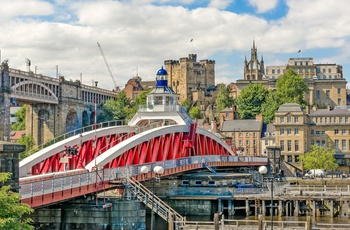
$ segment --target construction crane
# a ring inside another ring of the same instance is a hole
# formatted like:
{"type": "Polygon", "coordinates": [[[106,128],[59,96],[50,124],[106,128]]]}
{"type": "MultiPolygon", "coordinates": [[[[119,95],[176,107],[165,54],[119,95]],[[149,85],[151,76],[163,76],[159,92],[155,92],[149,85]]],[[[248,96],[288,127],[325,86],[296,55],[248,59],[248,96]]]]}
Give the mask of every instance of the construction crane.
{"type": "Polygon", "coordinates": [[[116,89],[118,92],[119,87],[117,85],[113,74],[110,67],[108,62],[105,56],[102,48],[100,44],[99,43],[98,41],[97,43],[98,47],[103,58],[107,68],[112,79],[115,87],[115,91],[116,89]]]}

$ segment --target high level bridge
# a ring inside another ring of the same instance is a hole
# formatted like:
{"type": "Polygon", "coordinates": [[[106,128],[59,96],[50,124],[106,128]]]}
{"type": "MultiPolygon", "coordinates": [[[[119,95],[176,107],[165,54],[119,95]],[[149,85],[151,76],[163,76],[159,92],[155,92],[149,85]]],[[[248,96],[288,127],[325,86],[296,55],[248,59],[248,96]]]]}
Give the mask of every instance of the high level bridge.
{"type": "Polygon", "coordinates": [[[94,123],[94,104],[100,104],[109,99],[117,96],[117,92],[103,89],[93,86],[84,85],[78,80],[75,81],[67,80],[62,76],[55,78],[16,69],[9,68],[8,64],[5,61],[0,67],[1,78],[0,85],[0,105],[2,109],[0,109],[0,140],[9,141],[10,135],[10,105],[15,101],[20,103],[27,104],[26,117],[26,133],[31,135],[38,145],[48,141],[62,134],[94,123]]]}

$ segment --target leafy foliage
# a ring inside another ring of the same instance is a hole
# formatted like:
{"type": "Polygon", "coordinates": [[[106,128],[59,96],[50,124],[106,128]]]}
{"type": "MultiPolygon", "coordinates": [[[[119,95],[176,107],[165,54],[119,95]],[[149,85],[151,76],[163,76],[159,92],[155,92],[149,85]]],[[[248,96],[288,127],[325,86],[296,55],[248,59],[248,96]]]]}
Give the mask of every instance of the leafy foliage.
{"type": "Polygon", "coordinates": [[[26,105],[23,105],[15,114],[16,119],[16,123],[12,125],[11,126],[11,130],[25,130],[26,111],[26,105]]]}
{"type": "Polygon", "coordinates": [[[26,146],[26,150],[23,152],[19,154],[19,159],[21,160],[27,157],[33,153],[32,148],[35,144],[35,142],[34,138],[30,135],[25,135],[27,136],[23,136],[18,139],[18,144],[22,144],[26,146]]]}
{"type": "Polygon", "coordinates": [[[202,116],[201,117],[201,112],[198,106],[194,106],[196,107],[192,107],[189,112],[190,117],[193,119],[198,118],[199,120],[202,116]]]}
{"type": "Polygon", "coordinates": [[[338,166],[334,157],[335,151],[334,149],[330,148],[325,148],[316,144],[312,146],[311,150],[303,155],[299,158],[304,167],[305,170],[315,169],[319,169],[332,170],[337,168],[338,166]]]}
{"type": "Polygon", "coordinates": [[[272,122],[274,118],[276,112],[281,104],[281,101],[277,94],[270,90],[264,102],[261,107],[261,112],[263,116],[263,122],[267,124],[272,122]]]}
{"type": "Polygon", "coordinates": [[[230,96],[230,85],[220,84],[219,89],[215,103],[216,103],[216,109],[218,118],[221,111],[227,107],[231,108],[234,102],[234,100],[232,96],[230,96]]]}
{"type": "Polygon", "coordinates": [[[130,100],[131,99],[127,98],[126,94],[124,91],[120,92],[117,98],[118,99],[111,99],[107,100],[103,106],[103,111],[100,116],[100,119],[102,119],[106,121],[109,120],[123,120],[127,118],[130,110],[130,100]]]}
{"type": "Polygon", "coordinates": [[[186,99],[184,99],[181,104],[181,106],[185,107],[186,109],[186,111],[190,111],[191,107],[191,103],[186,99]]]}
{"type": "Polygon", "coordinates": [[[238,113],[241,119],[250,119],[255,118],[256,115],[262,113],[262,105],[264,104],[269,93],[269,91],[260,84],[250,84],[250,85],[242,90],[240,95],[239,96],[236,100],[236,104],[238,108],[238,113]]]}
{"type": "Polygon", "coordinates": [[[307,103],[304,99],[304,95],[309,92],[309,88],[307,84],[304,82],[303,78],[296,74],[293,69],[288,69],[285,74],[284,74],[277,80],[276,85],[277,90],[276,92],[281,101],[281,103],[297,103],[302,106],[304,107],[307,103]]]}
{"type": "MultiPolygon", "coordinates": [[[[33,212],[34,210],[30,208],[27,204],[20,203],[20,194],[10,191],[10,186],[2,186],[0,189],[0,229],[7,229],[5,230],[16,229],[26,230],[35,229],[29,224],[33,221],[26,216],[33,212]]],[[[0,173],[0,182],[5,182],[10,177],[10,173],[0,173]]]]}

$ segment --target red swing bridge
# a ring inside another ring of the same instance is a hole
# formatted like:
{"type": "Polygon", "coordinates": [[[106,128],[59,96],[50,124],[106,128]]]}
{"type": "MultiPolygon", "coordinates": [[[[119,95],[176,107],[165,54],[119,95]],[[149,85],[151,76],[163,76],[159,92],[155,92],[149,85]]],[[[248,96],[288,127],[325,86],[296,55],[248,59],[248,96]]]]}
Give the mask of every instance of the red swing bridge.
{"type": "Polygon", "coordinates": [[[22,160],[19,166],[20,188],[21,201],[28,204],[33,208],[45,206],[73,199],[77,197],[110,189],[115,189],[118,185],[117,181],[132,177],[140,182],[145,177],[149,178],[157,176],[152,169],[156,166],[162,166],[164,170],[163,177],[202,168],[223,167],[254,166],[267,165],[267,157],[260,157],[236,156],[229,145],[205,127],[200,126],[189,117],[185,108],[179,105],[177,101],[178,96],[167,84],[167,72],[162,68],[156,73],[157,85],[147,96],[147,105],[141,107],[127,125],[118,125],[114,121],[94,126],[94,130],[79,133],[54,143],[22,160]],[[145,175],[141,171],[142,166],[146,166],[151,170],[145,175]]]}

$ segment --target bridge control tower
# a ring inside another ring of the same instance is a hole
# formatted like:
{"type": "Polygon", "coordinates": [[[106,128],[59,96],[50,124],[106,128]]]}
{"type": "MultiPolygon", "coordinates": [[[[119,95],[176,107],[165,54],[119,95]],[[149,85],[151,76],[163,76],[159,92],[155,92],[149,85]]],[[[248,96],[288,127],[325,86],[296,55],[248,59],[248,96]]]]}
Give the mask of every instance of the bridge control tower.
{"type": "Polygon", "coordinates": [[[185,107],[178,105],[178,99],[179,95],[174,92],[172,88],[168,86],[168,73],[163,67],[157,71],[156,78],[156,86],[147,96],[147,104],[139,106],[138,111],[129,123],[130,126],[142,126],[147,125],[153,123],[160,122],[164,125],[169,125],[173,124],[182,125],[189,125],[194,123],[188,114],[185,107]]]}

